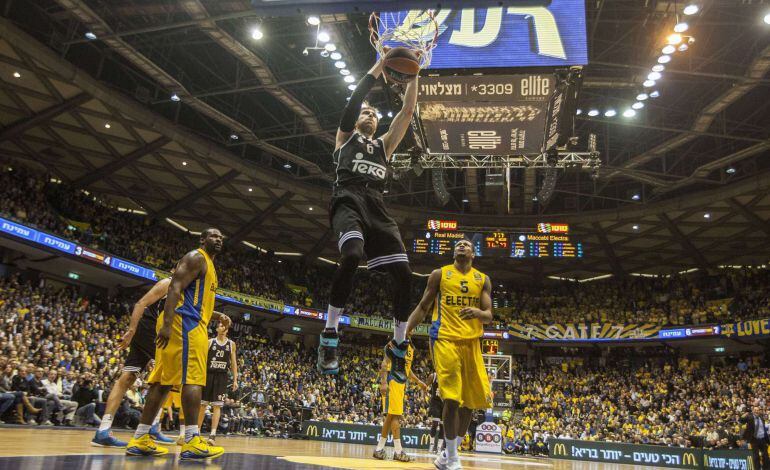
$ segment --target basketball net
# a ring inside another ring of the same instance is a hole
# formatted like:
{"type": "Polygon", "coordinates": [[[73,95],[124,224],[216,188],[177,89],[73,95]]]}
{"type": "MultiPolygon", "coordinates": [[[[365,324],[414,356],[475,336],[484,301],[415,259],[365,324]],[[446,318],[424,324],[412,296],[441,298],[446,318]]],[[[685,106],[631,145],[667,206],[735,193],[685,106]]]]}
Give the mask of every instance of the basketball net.
{"type": "Polygon", "coordinates": [[[405,47],[414,51],[419,59],[419,68],[423,69],[429,67],[432,56],[432,51],[437,45],[436,41],[439,33],[439,28],[433,10],[411,10],[406,12],[392,12],[372,13],[369,20],[370,42],[381,58],[387,53],[386,48],[405,47]]]}

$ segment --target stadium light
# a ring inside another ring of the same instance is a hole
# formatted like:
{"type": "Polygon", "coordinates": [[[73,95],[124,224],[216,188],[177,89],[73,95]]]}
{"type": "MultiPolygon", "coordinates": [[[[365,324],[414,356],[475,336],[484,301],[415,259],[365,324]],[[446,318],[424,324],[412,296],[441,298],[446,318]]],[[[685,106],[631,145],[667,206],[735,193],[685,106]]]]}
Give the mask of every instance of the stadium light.
{"type": "Polygon", "coordinates": [[[388,111],[387,115],[390,119],[391,118],[393,117],[393,113],[392,111],[388,111]]]}
{"type": "Polygon", "coordinates": [[[307,23],[312,26],[318,26],[320,23],[321,22],[319,17],[315,16],[309,16],[307,19],[307,23]]]}
{"type": "Polygon", "coordinates": [[[465,198],[463,198],[462,201],[464,203],[469,203],[469,199],[465,198]]]}
{"type": "Polygon", "coordinates": [[[335,65],[336,68],[340,69],[344,69],[346,68],[346,64],[345,62],[340,60],[341,61],[336,61],[334,65],[335,65]]]}
{"type": "Polygon", "coordinates": [[[341,69],[340,72],[341,75],[346,76],[348,76],[352,73],[349,70],[345,69],[341,69]]]}
{"type": "Polygon", "coordinates": [[[356,87],[356,85],[354,84],[350,84],[349,86],[348,84],[348,89],[351,91],[355,91],[356,87]]]}
{"type": "Polygon", "coordinates": [[[696,14],[699,10],[699,6],[696,4],[689,4],[683,9],[683,13],[688,16],[696,14]]]}
{"type": "Polygon", "coordinates": [[[730,167],[725,170],[727,174],[735,174],[737,170],[733,167],[730,167]]]}
{"type": "Polygon", "coordinates": [[[649,80],[647,80],[643,82],[643,86],[648,88],[651,87],[655,86],[656,82],[653,80],[647,79],[649,80]]]}
{"type": "Polygon", "coordinates": [[[634,224],[632,227],[633,230],[638,231],[639,229],[639,225],[634,224]]]}
{"type": "Polygon", "coordinates": [[[637,201],[641,199],[640,195],[637,193],[638,194],[634,194],[631,198],[632,200],[637,201]]]}
{"type": "Polygon", "coordinates": [[[329,52],[333,52],[336,51],[337,48],[335,44],[333,43],[327,43],[324,48],[325,50],[329,52]]]}
{"type": "Polygon", "coordinates": [[[631,105],[631,108],[637,110],[641,109],[644,107],[644,103],[639,101],[637,101],[631,105]]]}
{"type": "Polygon", "coordinates": [[[704,213],[703,216],[705,219],[709,219],[711,218],[711,214],[709,213],[704,213]]]}
{"type": "Polygon", "coordinates": [[[578,108],[577,110],[576,108],[576,115],[581,115],[582,113],[582,109],[578,108]]]}
{"type": "Polygon", "coordinates": [[[13,72],[13,77],[19,79],[17,78],[21,78],[21,74],[17,71],[13,72]]]}
{"type": "Polygon", "coordinates": [[[652,71],[657,72],[661,72],[665,70],[665,66],[661,64],[657,64],[652,67],[652,71]]]}
{"type": "Polygon", "coordinates": [[[292,165],[290,163],[286,163],[282,166],[287,170],[292,168],[292,165]]]}
{"type": "Polygon", "coordinates": [[[92,41],[92,40],[96,40],[97,38],[96,34],[90,31],[89,31],[84,34],[85,38],[92,41]]]}
{"type": "Polygon", "coordinates": [[[330,36],[328,32],[324,31],[320,31],[317,36],[317,39],[322,42],[325,43],[330,41],[330,36]]]}
{"type": "Polygon", "coordinates": [[[689,27],[688,23],[684,22],[678,22],[674,27],[674,31],[677,33],[681,33],[687,31],[689,27]]]}
{"type": "Polygon", "coordinates": [[[675,46],[671,45],[666,45],[666,46],[662,48],[661,52],[664,54],[670,54],[674,53],[676,49],[675,46]]]}
{"type": "Polygon", "coordinates": [[[605,117],[613,117],[617,115],[617,112],[613,109],[608,109],[604,114],[605,117]]]}
{"type": "Polygon", "coordinates": [[[596,109],[592,109],[587,112],[588,116],[594,117],[598,115],[599,113],[600,112],[596,109]]]}
{"type": "Polygon", "coordinates": [[[689,48],[689,47],[686,43],[681,43],[677,49],[678,51],[683,52],[687,51],[689,48]]]}
{"type": "Polygon", "coordinates": [[[253,27],[251,31],[251,35],[252,39],[257,40],[263,39],[264,35],[264,34],[259,27],[253,27]]]}
{"type": "Polygon", "coordinates": [[[332,52],[330,56],[331,59],[336,61],[341,59],[342,58],[342,54],[338,52],[332,52]]]}
{"type": "Polygon", "coordinates": [[[351,83],[355,82],[355,77],[351,75],[349,75],[344,77],[344,81],[347,83],[351,83]]]}
{"type": "Polygon", "coordinates": [[[231,140],[238,140],[239,138],[239,136],[237,134],[233,133],[229,136],[231,140]]]}
{"type": "Polygon", "coordinates": [[[309,211],[313,211],[314,209],[311,205],[308,209],[309,211]]]}
{"type": "Polygon", "coordinates": [[[671,61],[671,59],[670,55],[661,55],[657,60],[657,62],[661,64],[665,64],[671,61]]]}
{"type": "Polygon", "coordinates": [[[182,166],[187,166],[188,163],[186,161],[182,161],[182,166]]]}
{"type": "Polygon", "coordinates": [[[110,129],[111,128],[111,124],[109,123],[105,123],[104,126],[106,129],[110,129]]]}
{"type": "Polygon", "coordinates": [[[662,76],[660,72],[650,72],[647,77],[648,80],[656,81],[660,79],[662,76]]]}
{"type": "Polygon", "coordinates": [[[671,45],[676,45],[682,42],[682,35],[678,33],[673,33],[667,37],[667,43],[671,45]]]}
{"type": "Polygon", "coordinates": [[[625,109],[623,113],[623,117],[630,118],[636,116],[636,111],[633,109],[625,109]]]}
{"type": "Polygon", "coordinates": [[[253,192],[253,188],[248,188],[248,192],[253,192]]]}
{"type": "Polygon", "coordinates": [[[655,90],[649,94],[650,98],[656,98],[660,96],[660,95],[659,91],[655,90]]]}
{"type": "Polygon", "coordinates": [[[175,93],[171,95],[170,100],[174,102],[178,102],[182,100],[181,99],[178,95],[178,94],[175,93]]]}
{"type": "Polygon", "coordinates": [[[770,13],[767,13],[764,17],[763,19],[764,23],[769,24],[770,26],[770,13]]]}
{"type": "Polygon", "coordinates": [[[639,101],[643,101],[648,99],[648,94],[646,93],[641,93],[636,96],[636,100],[639,101]]]}

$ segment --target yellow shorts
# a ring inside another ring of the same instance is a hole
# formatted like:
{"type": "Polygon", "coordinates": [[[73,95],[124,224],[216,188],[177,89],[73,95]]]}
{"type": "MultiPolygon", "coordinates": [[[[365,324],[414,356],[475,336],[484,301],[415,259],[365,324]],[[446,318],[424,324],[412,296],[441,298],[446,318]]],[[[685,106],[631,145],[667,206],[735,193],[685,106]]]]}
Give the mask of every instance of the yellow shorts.
{"type": "MultiPolygon", "coordinates": [[[[205,325],[197,320],[177,314],[174,318],[171,336],[166,347],[162,349],[156,348],[154,369],[147,379],[147,383],[159,383],[163,385],[180,386],[185,384],[205,386],[206,382],[208,343],[208,333],[205,325]]],[[[163,320],[163,313],[158,318],[155,330],[160,330],[163,320]]]]}
{"type": "Polygon", "coordinates": [[[431,340],[433,359],[438,381],[439,394],[443,400],[452,400],[458,402],[461,407],[472,409],[486,409],[492,407],[490,383],[481,352],[480,341],[476,339],[462,340],[458,341],[441,339],[431,340]]]}
{"type": "Polygon", "coordinates": [[[386,395],[382,397],[382,406],[383,414],[388,415],[403,415],[404,409],[404,401],[406,385],[391,379],[388,382],[388,391],[386,395]]]}

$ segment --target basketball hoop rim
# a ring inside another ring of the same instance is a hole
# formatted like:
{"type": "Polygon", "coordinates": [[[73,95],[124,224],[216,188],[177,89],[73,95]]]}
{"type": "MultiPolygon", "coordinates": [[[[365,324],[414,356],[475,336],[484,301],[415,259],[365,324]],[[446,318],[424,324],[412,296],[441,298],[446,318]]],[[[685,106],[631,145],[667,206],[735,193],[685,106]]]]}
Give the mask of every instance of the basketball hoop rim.
{"type": "Polygon", "coordinates": [[[384,42],[389,41],[401,43],[403,47],[409,48],[416,52],[420,60],[420,70],[427,68],[430,64],[433,49],[437,46],[437,42],[439,31],[438,23],[436,21],[434,10],[426,10],[429,20],[434,26],[434,33],[432,38],[428,40],[424,40],[420,38],[413,39],[397,37],[393,36],[391,31],[385,31],[382,36],[379,31],[382,21],[380,17],[381,12],[372,12],[369,17],[370,43],[375,50],[382,56],[385,54],[384,46],[384,42]]]}

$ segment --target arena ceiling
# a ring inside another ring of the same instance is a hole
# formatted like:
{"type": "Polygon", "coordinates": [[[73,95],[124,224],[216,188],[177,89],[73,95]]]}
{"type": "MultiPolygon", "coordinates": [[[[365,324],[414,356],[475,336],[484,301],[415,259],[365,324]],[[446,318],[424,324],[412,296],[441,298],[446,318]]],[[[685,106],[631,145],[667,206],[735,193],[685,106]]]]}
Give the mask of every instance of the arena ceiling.
{"type": "MultiPolygon", "coordinates": [[[[170,218],[193,230],[218,224],[230,237],[270,249],[334,258],[335,244],[329,229],[326,209],[330,190],[332,137],[348,90],[330,61],[301,51],[314,43],[314,31],[301,17],[256,18],[246,1],[200,1],[114,2],[71,0],[8,2],[2,14],[0,52],[0,148],[4,157],[36,164],[57,178],[108,198],[122,207],[141,209],[157,219],[170,218]],[[266,36],[258,43],[250,38],[250,28],[259,23],[266,36]],[[90,30],[98,40],[83,39],[90,30]]],[[[482,261],[494,276],[555,276],[583,279],[605,274],[668,272],[730,264],[764,264],[770,256],[769,138],[770,28],[761,22],[762,7],[737,1],[711,3],[697,20],[697,39],[686,60],[667,72],[657,100],[651,100],[635,120],[578,116],[576,134],[598,133],[604,166],[597,181],[578,171],[563,173],[551,202],[537,206],[525,200],[525,189],[510,214],[495,213],[491,204],[462,202],[479,188],[469,187],[463,173],[448,173],[451,201],[439,208],[428,175],[391,183],[387,197],[407,239],[422,229],[427,217],[448,213],[466,226],[496,228],[531,227],[539,221],[567,222],[586,245],[586,259],[573,261],[482,261]]],[[[671,2],[620,2],[600,0],[587,3],[590,60],[579,108],[618,107],[632,99],[659,52],[658,44],[684,5],[671,2]]],[[[338,14],[321,17],[355,74],[366,71],[374,57],[366,33],[366,16],[338,14]]],[[[416,270],[424,272],[437,263],[435,258],[415,258],[416,270]]],[[[380,89],[375,97],[383,110],[391,106],[392,95],[380,89]]]]}

